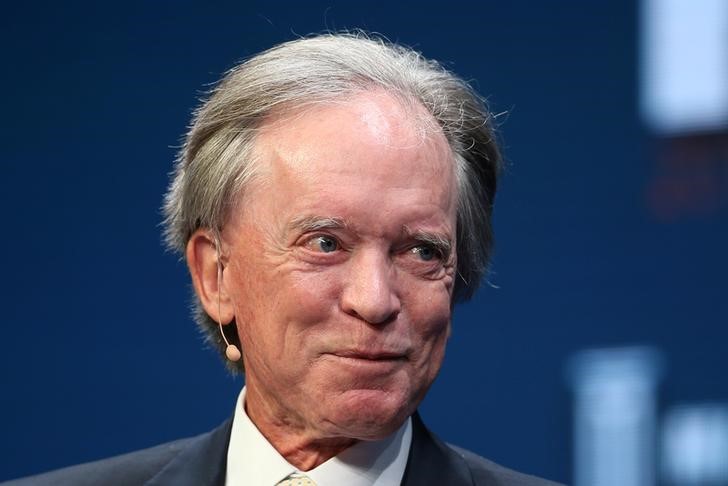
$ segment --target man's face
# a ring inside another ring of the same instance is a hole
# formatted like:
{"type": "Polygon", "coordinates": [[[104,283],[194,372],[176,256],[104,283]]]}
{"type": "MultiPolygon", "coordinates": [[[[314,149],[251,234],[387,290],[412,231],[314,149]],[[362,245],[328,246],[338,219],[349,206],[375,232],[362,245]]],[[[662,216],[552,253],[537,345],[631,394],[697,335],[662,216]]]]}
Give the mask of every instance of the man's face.
{"type": "Polygon", "coordinates": [[[223,232],[223,246],[227,259],[222,289],[230,296],[244,353],[248,413],[261,429],[271,423],[295,429],[309,437],[375,439],[391,433],[413,412],[437,374],[441,364],[450,326],[450,308],[455,272],[456,188],[451,154],[445,137],[421,107],[406,107],[386,94],[375,91],[333,104],[321,105],[267,124],[255,143],[262,174],[247,190],[223,232]]]}

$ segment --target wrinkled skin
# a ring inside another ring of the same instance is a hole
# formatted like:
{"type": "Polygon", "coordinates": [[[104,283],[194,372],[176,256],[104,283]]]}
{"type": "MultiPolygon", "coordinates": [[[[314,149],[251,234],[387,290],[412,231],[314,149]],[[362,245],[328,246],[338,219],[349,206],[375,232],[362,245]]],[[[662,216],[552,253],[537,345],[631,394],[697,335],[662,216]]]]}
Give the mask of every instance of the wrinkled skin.
{"type": "MultiPolygon", "coordinates": [[[[243,346],[246,375],[246,409],[253,422],[281,454],[302,470],[309,470],[359,440],[380,439],[392,433],[413,413],[439,371],[450,329],[451,301],[455,273],[456,187],[451,152],[442,133],[421,106],[407,106],[383,92],[367,92],[335,104],[320,105],[268,123],[257,138],[255,151],[262,173],[248,188],[222,232],[223,270],[220,292],[223,322],[234,320],[243,346]]],[[[217,303],[205,306],[210,315],[217,315],[217,303]]]]}

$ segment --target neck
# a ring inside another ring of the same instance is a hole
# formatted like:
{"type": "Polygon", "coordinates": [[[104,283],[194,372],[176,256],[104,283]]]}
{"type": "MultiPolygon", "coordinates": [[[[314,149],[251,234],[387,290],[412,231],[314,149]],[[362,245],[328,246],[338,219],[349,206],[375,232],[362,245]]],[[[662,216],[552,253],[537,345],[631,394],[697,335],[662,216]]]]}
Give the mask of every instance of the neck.
{"type": "Polygon", "coordinates": [[[336,456],[357,442],[357,439],[338,437],[320,437],[304,425],[302,421],[284,414],[276,412],[277,407],[267,403],[249,387],[246,392],[245,403],[245,410],[248,416],[268,442],[292,465],[301,471],[308,471],[336,456]]]}
{"type": "Polygon", "coordinates": [[[315,442],[288,443],[279,445],[275,443],[271,442],[273,445],[287,461],[301,471],[307,472],[311,470],[347,449],[357,441],[353,439],[339,439],[337,440],[331,440],[315,442]]]}

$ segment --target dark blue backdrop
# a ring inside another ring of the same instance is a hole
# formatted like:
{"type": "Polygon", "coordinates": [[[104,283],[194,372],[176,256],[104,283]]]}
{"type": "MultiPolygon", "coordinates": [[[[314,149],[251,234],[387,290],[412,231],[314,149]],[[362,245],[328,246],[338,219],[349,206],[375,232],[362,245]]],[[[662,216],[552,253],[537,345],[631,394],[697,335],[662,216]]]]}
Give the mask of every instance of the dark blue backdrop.
{"type": "Polygon", "coordinates": [[[497,252],[491,286],[483,288],[472,303],[458,309],[445,367],[422,408],[425,419],[441,436],[515,468],[564,481],[570,477],[570,395],[562,376],[565,357],[582,347],[639,343],[655,344],[665,351],[669,367],[662,402],[727,398],[725,341],[728,231],[724,184],[720,204],[665,220],[650,210],[648,189],[660,168],[637,114],[637,10],[632,1],[473,2],[471,3],[218,2],[78,3],[38,2],[4,7],[1,23],[3,105],[0,192],[3,215],[2,260],[3,338],[0,343],[3,388],[0,398],[0,480],[106,456],[205,431],[229,416],[241,382],[227,377],[216,355],[205,350],[188,314],[189,283],[184,265],[161,248],[159,208],[177,145],[200,90],[239,59],[284,40],[323,29],[365,28],[419,49],[472,81],[502,115],[502,133],[509,165],[496,206],[497,252]]]}

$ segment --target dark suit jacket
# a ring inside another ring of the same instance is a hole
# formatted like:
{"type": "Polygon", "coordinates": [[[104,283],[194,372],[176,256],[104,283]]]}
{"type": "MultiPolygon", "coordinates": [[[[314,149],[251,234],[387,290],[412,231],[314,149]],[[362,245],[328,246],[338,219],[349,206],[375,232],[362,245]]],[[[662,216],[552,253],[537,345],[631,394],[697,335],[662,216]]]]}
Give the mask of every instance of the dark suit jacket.
{"type": "MultiPolygon", "coordinates": [[[[191,438],[179,440],[147,449],[95,462],[74,466],[43,474],[4,483],[7,486],[224,486],[228,443],[231,431],[232,418],[211,432],[191,438]]],[[[406,486],[438,485],[444,486],[559,486],[554,483],[518,473],[500,466],[470,452],[443,443],[426,428],[416,414],[413,418],[413,440],[402,484],[406,486]]]]}

